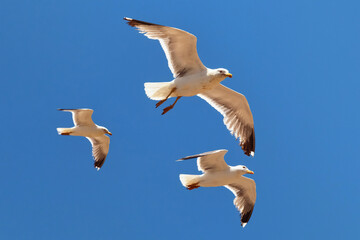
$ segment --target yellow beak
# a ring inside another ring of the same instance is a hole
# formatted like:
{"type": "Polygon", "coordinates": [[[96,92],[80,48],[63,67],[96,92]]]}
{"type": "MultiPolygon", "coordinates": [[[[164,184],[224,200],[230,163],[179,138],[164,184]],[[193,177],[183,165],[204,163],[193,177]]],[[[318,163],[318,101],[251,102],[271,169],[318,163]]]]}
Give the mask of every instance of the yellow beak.
{"type": "Polygon", "coordinates": [[[254,172],[250,170],[248,170],[247,173],[250,174],[254,174],[254,172]]]}
{"type": "Polygon", "coordinates": [[[110,132],[106,132],[110,135],[112,135],[112,133],[110,132]]]}
{"type": "Polygon", "coordinates": [[[224,75],[228,77],[231,78],[232,78],[232,74],[231,73],[228,73],[224,75]]]}

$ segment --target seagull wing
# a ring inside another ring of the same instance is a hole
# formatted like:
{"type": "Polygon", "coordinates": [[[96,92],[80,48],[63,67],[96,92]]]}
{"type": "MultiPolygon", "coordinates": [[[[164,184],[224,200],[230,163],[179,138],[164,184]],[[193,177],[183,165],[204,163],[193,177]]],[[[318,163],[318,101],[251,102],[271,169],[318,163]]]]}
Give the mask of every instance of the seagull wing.
{"type": "Polygon", "coordinates": [[[235,198],[233,202],[235,206],[239,211],[241,216],[241,224],[244,228],[245,226],[249,220],[252,214],[256,199],[256,185],[254,180],[249,178],[245,177],[242,176],[236,183],[228,184],[230,185],[225,185],[225,187],[232,191],[235,196],[235,198]]]}
{"type": "Polygon", "coordinates": [[[254,155],[255,149],[255,138],[253,118],[249,105],[244,95],[241,94],[226,87],[221,84],[213,88],[197,95],[206,101],[224,116],[224,123],[236,139],[240,138],[240,145],[246,155],[254,155]]]}
{"type": "Polygon", "coordinates": [[[92,146],[92,154],[95,162],[94,163],[94,167],[98,169],[99,170],[102,166],[103,165],[107,155],[109,151],[110,138],[108,136],[104,135],[103,135],[99,137],[93,137],[91,138],[87,137],[87,139],[91,142],[92,146]]]}
{"type": "Polygon", "coordinates": [[[185,75],[189,73],[193,73],[199,71],[207,69],[202,63],[197,53],[196,45],[197,39],[195,36],[185,31],[176,28],[159,25],[124,17],[124,18],[130,26],[135,27],[142,33],[150,39],[159,40],[168,61],[168,65],[172,73],[174,78],[180,77],[185,75]]]}
{"type": "Polygon", "coordinates": [[[93,113],[93,110],[91,109],[57,109],[60,111],[64,111],[71,112],[72,114],[74,125],[79,126],[93,126],[95,125],[91,117],[93,113]]]}
{"type": "Polygon", "coordinates": [[[224,155],[229,151],[227,150],[214,150],[216,151],[212,151],[199,154],[185,157],[178,160],[179,161],[197,158],[197,162],[198,170],[203,172],[208,171],[220,171],[229,168],[224,159],[224,155]]]}

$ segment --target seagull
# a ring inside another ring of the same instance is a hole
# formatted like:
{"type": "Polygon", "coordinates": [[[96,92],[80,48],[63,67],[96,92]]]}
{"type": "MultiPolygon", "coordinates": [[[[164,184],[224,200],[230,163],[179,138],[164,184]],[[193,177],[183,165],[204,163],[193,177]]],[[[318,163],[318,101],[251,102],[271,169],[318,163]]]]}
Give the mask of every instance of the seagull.
{"type": "Polygon", "coordinates": [[[164,109],[162,113],[163,115],[173,108],[179,99],[184,96],[198,96],[206,101],[213,107],[222,114],[224,123],[230,132],[234,135],[236,139],[240,139],[240,144],[245,154],[254,156],[255,148],[255,138],[253,118],[250,108],[245,96],[220,84],[227,77],[232,78],[232,74],[225,68],[212,69],[205,67],[198,56],[196,46],[197,38],[193,35],[185,31],[179,29],[146,22],[125,17],[124,19],[130,26],[134,27],[150,39],[159,40],[168,61],[168,65],[173,75],[174,79],[169,82],[153,82],[144,84],[146,95],[153,100],[159,100],[156,104],[156,108],[162,104],[169,98],[176,97],[174,103],[164,109]]]}
{"type": "Polygon", "coordinates": [[[224,159],[224,155],[229,151],[225,150],[216,150],[182,158],[176,161],[180,161],[197,158],[197,162],[198,170],[204,173],[201,175],[197,175],[179,174],[180,180],[183,186],[190,190],[201,187],[212,187],[223,186],[229,189],[235,196],[235,198],[233,202],[235,206],[239,211],[241,216],[241,226],[245,227],[251,217],[256,199],[256,185],[254,180],[243,176],[245,174],[254,174],[254,172],[250,170],[245,166],[241,165],[235,166],[228,166],[224,159]]]}
{"type": "Polygon", "coordinates": [[[71,128],[57,128],[58,134],[61,135],[84,136],[91,142],[92,146],[92,154],[94,158],[94,166],[98,171],[102,167],[109,151],[110,138],[104,134],[113,135],[107,128],[97,125],[93,122],[91,117],[93,113],[93,109],[57,109],[60,111],[72,112],[73,121],[75,126],[71,128]]]}

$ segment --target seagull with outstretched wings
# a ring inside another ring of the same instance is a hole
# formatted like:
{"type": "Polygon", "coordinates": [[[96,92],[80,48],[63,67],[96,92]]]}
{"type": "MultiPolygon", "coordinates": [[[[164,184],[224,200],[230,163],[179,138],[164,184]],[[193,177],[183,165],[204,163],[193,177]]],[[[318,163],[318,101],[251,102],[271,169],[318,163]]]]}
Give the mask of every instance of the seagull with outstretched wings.
{"type": "Polygon", "coordinates": [[[255,138],[253,117],[248,103],[245,96],[220,84],[226,77],[232,77],[228,70],[223,68],[211,69],[204,66],[198,55],[196,47],[197,38],[193,35],[185,31],[179,29],[146,22],[125,17],[124,19],[130,26],[135,27],[142,33],[150,39],[159,40],[168,61],[168,66],[173,74],[174,80],[167,82],[159,82],[145,83],[145,91],[148,97],[153,100],[159,100],[155,106],[158,107],[171,97],[176,97],[174,103],[164,109],[162,114],[164,114],[173,108],[177,101],[184,96],[193,96],[197,95],[206,101],[224,116],[224,123],[236,139],[240,138],[240,144],[245,154],[254,156],[255,148],[255,138]]]}
{"type": "Polygon", "coordinates": [[[58,134],[63,135],[82,136],[87,138],[91,142],[92,146],[92,152],[94,159],[94,167],[98,170],[102,167],[109,151],[110,138],[104,134],[113,135],[107,128],[97,125],[93,122],[91,117],[93,112],[93,109],[57,109],[60,111],[66,111],[72,113],[73,121],[75,126],[71,128],[57,128],[58,134]]]}
{"type": "Polygon", "coordinates": [[[223,186],[229,189],[235,195],[234,204],[241,214],[241,224],[244,228],[248,222],[252,214],[256,199],[256,185],[254,180],[243,176],[245,174],[254,174],[254,172],[250,170],[245,166],[241,165],[235,166],[228,166],[224,159],[224,156],[227,152],[227,150],[218,150],[204,153],[186,157],[178,160],[179,161],[190,159],[197,158],[197,162],[198,170],[204,173],[200,175],[180,174],[180,180],[183,186],[190,190],[200,187],[214,187],[223,186]]]}

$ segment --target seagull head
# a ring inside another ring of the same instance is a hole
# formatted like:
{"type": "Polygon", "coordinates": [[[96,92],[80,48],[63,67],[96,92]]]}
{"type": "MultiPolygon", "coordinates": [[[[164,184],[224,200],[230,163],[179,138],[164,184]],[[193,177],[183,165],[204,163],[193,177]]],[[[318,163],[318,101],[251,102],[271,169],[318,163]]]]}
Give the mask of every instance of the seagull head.
{"type": "Polygon", "coordinates": [[[246,166],[242,165],[239,165],[234,167],[237,172],[242,175],[247,174],[254,174],[254,172],[248,169],[246,166]]]}
{"type": "Polygon", "coordinates": [[[103,127],[101,127],[101,128],[105,134],[107,134],[112,135],[112,134],[107,128],[103,127]]]}
{"type": "Polygon", "coordinates": [[[216,68],[216,75],[226,78],[227,77],[232,78],[232,74],[230,73],[229,72],[227,69],[222,68],[218,68],[217,70],[216,68]]]}

